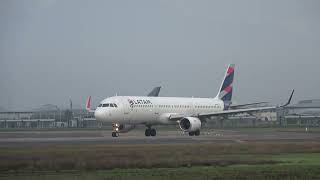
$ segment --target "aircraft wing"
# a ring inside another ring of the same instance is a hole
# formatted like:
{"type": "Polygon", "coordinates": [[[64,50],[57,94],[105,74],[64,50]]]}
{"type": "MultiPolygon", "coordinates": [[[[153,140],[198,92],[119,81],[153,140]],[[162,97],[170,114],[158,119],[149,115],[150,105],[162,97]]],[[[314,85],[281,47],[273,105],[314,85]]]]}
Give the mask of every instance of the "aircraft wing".
{"type": "MultiPolygon", "coordinates": [[[[215,117],[233,115],[245,113],[259,112],[266,111],[275,110],[279,107],[275,107],[275,106],[273,107],[267,107],[251,108],[243,109],[227,110],[216,112],[206,113],[202,113],[195,115],[191,115],[189,116],[196,117],[200,117],[198,118],[205,117],[215,117]]],[[[182,119],[183,118],[187,116],[177,114],[173,114],[169,116],[169,119],[173,121],[182,119]]]]}
{"type": "Polygon", "coordinates": [[[230,105],[229,108],[232,109],[237,109],[248,106],[256,105],[265,104],[269,102],[256,102],[254,103],[241,104],[235,105],[230,105]]]}
{"type": "Polygon", "coordinates": [[[263,107],[255,108],[239,109],[231,110],[227,110],[216,112],[208,113],[204,113],[198,114],[198,117],[208,117],[217,116],[232,115],[244,113],[258,112],[265,111],[276,110],[277,107],[273,106],[275,107],[263,107]]]}
{"type": "MultiPolygon", "coordinates": [[[[288,102],[281,106],[260,107],[255,108],[237,109],[226,110],[222,111],[206,113],[202,113],[195,115],[190,115],[194,117],[200,117],[198,118],[205,117],[210,117],[217,116],[215,117],[222,116],[233,115],[237,114],[248,113],[266,111],[276,110],[279,108],[284,108],[290,104],[294,91],[295,90],[293,90],[288,100],[288,102]]],[[[174,114],[169,116],[169,120],[179,120],[187,116],[180,115],[174,114]]]]}

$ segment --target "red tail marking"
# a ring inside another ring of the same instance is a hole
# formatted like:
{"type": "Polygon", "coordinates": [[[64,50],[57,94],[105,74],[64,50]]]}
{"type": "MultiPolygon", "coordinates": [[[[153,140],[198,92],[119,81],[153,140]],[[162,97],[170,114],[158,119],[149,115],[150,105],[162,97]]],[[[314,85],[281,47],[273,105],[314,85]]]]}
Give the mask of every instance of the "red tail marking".
{"type": "Polygon", "coordinates": [[[86,103],[86,109],[91,109],[91,96],[89,96],[86,103]]]}
{"type": "Polygon", "coordinates": [[[228,86],[223,90],[228,93],[232,91],[232,86],[228,86]]]}
{"type": "Polygon", "coordinates": [[[234,71],[234,68],[233,67],[229,67],[227,71],[227,73],[228,75],[234,71]]]}

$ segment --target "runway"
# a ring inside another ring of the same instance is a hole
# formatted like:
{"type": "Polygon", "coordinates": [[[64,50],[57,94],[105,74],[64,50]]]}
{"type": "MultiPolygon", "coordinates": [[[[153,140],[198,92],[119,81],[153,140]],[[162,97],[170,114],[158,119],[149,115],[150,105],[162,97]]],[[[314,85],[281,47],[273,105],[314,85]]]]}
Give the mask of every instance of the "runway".
{"type": "Polygon", "coordinates": [[[94,130],[94,131],[83,130],[69,131],[27,131],[5,132],[0,132],[0,146],[13,145],[42,144],[58,145],[61,144],[68,144],[72,145],[81,144],[156,144],[173,144],[208,143],[234,143],[257,142],[320,142],[320,131],[313,132],[293,131],[277,131],[265,129],[260,130],[249,131],[237,130],[212,130],[202,131],[200,136],[188,136],[188,134],[184,134],[180,131],[166,130],[159,130],[156,137],[144,137],[144,130],[135,130],[131,132],[123,134],[116,138],[111,137],[111,131],[94,130]]]}

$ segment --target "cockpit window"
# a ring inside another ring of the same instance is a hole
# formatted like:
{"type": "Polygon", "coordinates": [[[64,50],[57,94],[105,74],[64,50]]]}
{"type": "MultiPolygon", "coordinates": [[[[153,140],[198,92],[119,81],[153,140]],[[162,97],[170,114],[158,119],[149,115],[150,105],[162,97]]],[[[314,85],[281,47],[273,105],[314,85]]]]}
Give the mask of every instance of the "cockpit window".
{"type": "Polygon", "coordinates": [[[110,103],[106,104],[101,104],[97,107],[119,107],[115,104],[113,103],[110,103]]]}

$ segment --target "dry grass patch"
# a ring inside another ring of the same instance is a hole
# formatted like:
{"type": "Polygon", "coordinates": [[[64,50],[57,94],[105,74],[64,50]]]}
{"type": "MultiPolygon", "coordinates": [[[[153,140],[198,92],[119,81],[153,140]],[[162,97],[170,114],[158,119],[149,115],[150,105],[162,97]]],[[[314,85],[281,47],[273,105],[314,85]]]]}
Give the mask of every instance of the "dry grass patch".
{"type": "Polygon", "coordinates": [[[207,144],[153,145],[149,144],[145,145],[78,145],[74,146],[68,145],[63,145],[55,146],[51,145],[17,146],[8,147],[0,149],[0,171],[17,170],[74,170],[108,169],[119,168],[140,168],[163,167],[175,167],[199,165],[207,165],[224,166],[236,164],[264,164],[277,163],[276,161],[260,158],[261,155],[268,154],[295,153],[316,153],[320,152],[320,143],[251,143],[235,144],[207,144]]]}

